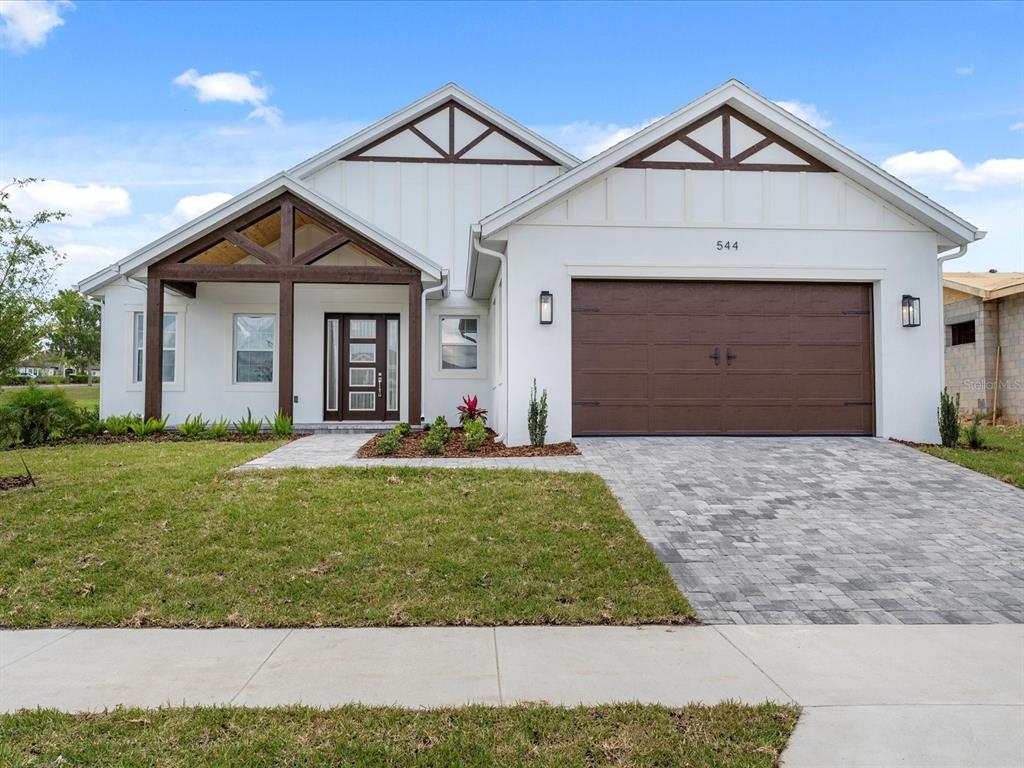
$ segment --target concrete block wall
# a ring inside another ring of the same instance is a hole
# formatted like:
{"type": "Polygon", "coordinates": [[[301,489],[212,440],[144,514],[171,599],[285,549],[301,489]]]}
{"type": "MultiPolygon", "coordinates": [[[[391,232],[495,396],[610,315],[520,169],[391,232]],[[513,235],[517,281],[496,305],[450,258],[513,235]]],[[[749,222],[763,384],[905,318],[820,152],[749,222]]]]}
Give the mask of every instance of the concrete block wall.
{"type": "Polygon", "coordinates": [[[999,327],[1001,351],[1000,370],[1000,387],[998,407],[1001,419],[1018,423],[1024,423],[1024,294],[1019,294],[999,300],[999,327]]]}

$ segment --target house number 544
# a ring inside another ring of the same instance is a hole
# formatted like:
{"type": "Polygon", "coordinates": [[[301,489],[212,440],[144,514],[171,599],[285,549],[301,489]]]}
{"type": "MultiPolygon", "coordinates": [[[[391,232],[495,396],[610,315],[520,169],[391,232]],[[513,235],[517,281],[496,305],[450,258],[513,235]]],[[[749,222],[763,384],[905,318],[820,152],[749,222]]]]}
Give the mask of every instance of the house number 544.
{"type": "Polygon", "coordinates": [[[716,250],[720,251],[725,250],[739,250],[739,245],[738,241],[718,240],[720,241],[716,241],[716,250]]]}

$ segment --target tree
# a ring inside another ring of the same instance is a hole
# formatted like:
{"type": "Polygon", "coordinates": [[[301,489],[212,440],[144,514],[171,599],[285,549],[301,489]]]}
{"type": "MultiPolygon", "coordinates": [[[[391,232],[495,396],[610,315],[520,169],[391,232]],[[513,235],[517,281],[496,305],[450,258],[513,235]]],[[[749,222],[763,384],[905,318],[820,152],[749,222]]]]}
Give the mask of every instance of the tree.
{"type": "Polygon", "coordinates": [[[100,307],[90,301],[79,292],[72,290],[60,290],[49,303],[50,323],[47,333],[51,349],[80,372],[84,370],[89,377],[89,370],[99,365],[100,347],[100,307]]]}
{"type": "Polygon", "coordinates": [[[28,178],[15,180],[0,188],[0,373],[13,369],[21,359],[34,352],[44,331],[44,320],[54,272],[64,257],[54,247],[41,243],[36,236],[37,228],[49,222],[63,220],[65,213],[58,211],[40,211],[24,222],[15,217],[9,205],[11,187],[20,188],[32,183],[36,180],[28,178]]]}

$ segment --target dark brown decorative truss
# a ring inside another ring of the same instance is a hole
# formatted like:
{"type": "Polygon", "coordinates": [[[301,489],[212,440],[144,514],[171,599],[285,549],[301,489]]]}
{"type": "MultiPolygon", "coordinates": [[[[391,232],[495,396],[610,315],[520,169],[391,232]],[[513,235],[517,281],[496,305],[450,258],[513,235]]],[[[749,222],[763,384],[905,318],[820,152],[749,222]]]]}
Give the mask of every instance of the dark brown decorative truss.
{"type": "Polygon", "coordinates": [[[558,165],[557,161],[540,152],[488,119],[465,108],[452,99],[414,119],[402,124],[342,159],[358,161],[429,163],[526,165],[558,165]],[[413,146],[416,150],[414,155],[410,150],[413,146]],[[509,147],[509,141],[516,149],[509,147]]]}
{"type": "Polygon", "coordinates": [[[788,172],[832,172],[831,168],[801,149],[729,106],[722,106],[667,137],[621,164],[625,168],[762,171],[788,172]]]}
{"type": "MultiPolygon", "coordinates": [[[[163,324],[149,319],[163,317],[165,288],[195,299],[199,282],[250,282],[279,284],[279,346],[277,379],[280,410],[291,416],[294,384],[294,287],[296,283],[409,285],[409,339],[419,339],[421,323],[421,270],[343,222],[287,192],[247,212],[148,267],[144,382],[146,418],[162,415],[161,353],[163,324]],[[350,243],[369,257],[370,265],[321,265],[316,262],[350,243]],[[301,231],[306,244],[301,250],[296,248],[296,235],[301,231]]],[[[421,404],[420,380],[421,352],[419,343],[409,347],[409,420],[418,423],[421,404]]]]}

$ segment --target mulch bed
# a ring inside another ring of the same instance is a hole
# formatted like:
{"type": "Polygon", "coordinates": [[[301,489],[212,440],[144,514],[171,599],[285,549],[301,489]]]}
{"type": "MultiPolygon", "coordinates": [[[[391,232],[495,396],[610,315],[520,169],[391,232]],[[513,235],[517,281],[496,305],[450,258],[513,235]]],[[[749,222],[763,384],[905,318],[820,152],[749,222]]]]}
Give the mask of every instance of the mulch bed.
{"type": "MultiPolygon", "coordinates": [[[[922,443],[894,438],[889,438],[892,442],[918,449],[925,448],[942,448],[945,447],[938,443],[922,443]]],[[[965,449],[976,451],[1003,452],[1007,449],[1001,446],[984,445],[977,448],[972,448],[965,443],[958,443],[955,449],[965,449]]]]}
{"type": "Polygon", "coordinates": [[[35,484],[29,476],[11,476],[9,477],[0,477],[0,491],[4,491],[27,486],[35,484]]]}
{"type": "Polygon", "coordinates": [[[359,458],[495,458],[561,456],[580,455],[577,446],[571,442],[565,442],[550,444],[540,447],[528,446],[507,446],[495,441],[495,433],[487,429],[487,436],[477,451],[466,451],[462,445],[461,428],[455,426],[452,430],[452,435],[441,454],[428,454],[422,449],[422,444],[429,434],[424,431],[415,431],[404,438],[398,450],[391,454],[383,455],[377,453],[376,444],[382,435],[376,435],[359,448],[355,455],[359,458]]]}

